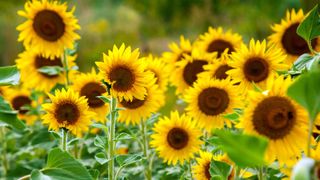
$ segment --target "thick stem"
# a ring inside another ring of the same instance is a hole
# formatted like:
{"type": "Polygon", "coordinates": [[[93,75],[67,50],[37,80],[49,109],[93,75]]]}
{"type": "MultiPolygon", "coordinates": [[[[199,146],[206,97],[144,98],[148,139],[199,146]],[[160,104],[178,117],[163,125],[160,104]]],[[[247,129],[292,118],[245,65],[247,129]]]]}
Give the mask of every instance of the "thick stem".
{"type": "Polygon", "coordinates": [[[114,180],[114,164],[115,148],[115,144],[114,139],[115,135],[116,117],[116,107],[117,101],[115,97],[112,97],[111,100],[110,105],[109,122],[110,120],[109,127],[109,133],[108,146],[109,144],[108,151],[108,156],[109,160],[108,165],[108,179],[110,180],[114,180]]]}
{"type": "Polygon", "coordinates": [[[66,79],[66,86],[69,86],[70,85],[69,72],[69,66],[66,53],[66,49],[63,54],[63,58],[62,56],[64,68],[66,79]]]}
{"type": "Polygon", "coordinates": [[[141,128],[143,144],[143,150],[144,156],[148,162],[148,166],[146,167],[145,168],[145,179],[150,180],[152,179],[152,173],[150,167],[149,157],[148,150],[149,152],[148,147],[148,139],[147,128],[145,122],[145,120],[144,122],[142,118],[141,120],[141,128]]]}
{"type": "Polygon", "coordinates": [[[262,166],[258,168],[259,172],[258,176],[258,180],[264,180],[265,178],[264,177],[263,166],[262,166]]]}
{"type": "Polygon", "coordinates": [[[62,146],[62,150],[67,151],[67,142],[68,130],[64,128],[62,128],[62,140],[61,144],[62,146]]]}

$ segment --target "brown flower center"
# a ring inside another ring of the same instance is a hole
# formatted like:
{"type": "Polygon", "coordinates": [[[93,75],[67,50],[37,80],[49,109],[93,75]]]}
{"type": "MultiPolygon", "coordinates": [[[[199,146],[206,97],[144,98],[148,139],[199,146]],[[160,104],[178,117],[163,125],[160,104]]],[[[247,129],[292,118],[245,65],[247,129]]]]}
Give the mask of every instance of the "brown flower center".
{"type": "Polygon", "coordinates": [[[218,79],[222,80],[227,78],[228,76],[226,73],[227,71],[233,69],[233,68],[227,65],[221,65],[220,68],[219,66],[215,72],[214,76],[217,80],[218,79]]]}
{"type": "Polygon", "coordinates": [[[125,66],[118,66],[116,67],[115,67],[111,70],[109,75],[110,79],[111,82],[115,82],[112,88],[118,91],[124,92],[129,90],[132,88],[135,81],[135,77],[132,71],[132,70],[125,66]]]}
{"type": "Polygon", "coordinates": [[[63,102],[59,104],[58,104],[54,114],[56,119],[57,119],[58,123],[63,124],[63,123],[68,124],[75,124],[78,120],[80,116],[80,112],[77,106],[72,102],[63,102]]]}
{"type": "Polygon", "coordinates": [[[189,62],[185,67],[183,71],[183,77],[185,82],[190,86],[194,85],[193,84],[197,79],[197,74],[198,74],[204,71],[203,66],[207,64],[208,64],[208,62],[203,60],[194,60],[193,62],[189,62]]]}
{"type": "Polygon", "coordinates": [[[146,96],[144,100],[138,100],[140,99],[133,98],[133,100],[131,101],[122,100],[120,103],[123,107],[130,109],[136,109],[142,106],[143,106],[143,105],[145,102],[147,97],[146,96]]]}
{"type": "Polygon", "coordinates": [[[269,66],[266,60],[263,59],[258,57],[254,57],[247,60],[244,65],[244,74],[247,80],[255,82],[255,83],[260,82],[264,80],[268,77],[269,71],[269,66]]]}
{"type": "Polygon", "coordinates": [[[65,31],[65,24],[59,14],[53,11],[49,10],[42,10],[36,14],[33,20],[33,28],[37,35],[44,39],[44,40],[52,42],[56,41],[63,36],[63,35],[65,31]]]}
{"type": "MultiPolygon", "coordinates": [[[[294,23],[296,24],[292,24],[289,28],[288,27],[285,31],[281,40],[281,42],[284,48],[288,54],[299,56],[305,53],[310,53],[310,51],[309,49],[306,41],[296,33],[297,28],[299,25],[299,23],[294,23]]],[[[314,40],[312,40],[311,44],[313,48],[317,45],[317,42],[315,38],[314,40]]]]}
{"type": "Polygon", "coordinates": [[[218,58],[221,57],[222,53],[228,48],[228,54],[229,54],[234,51],[235,51],[235,50],[232,44],[231,43],[224,40],[218,39],[219,40],[215,40],[210,43],[207,49],[207,52],[211,53],[212,52],[217,52],[218,54],[218,58]]]}
{"type": "Polygon", "coordinates": [[[274,96],[272,97],[268,97],[258,104],[254,111],[253,116],[253,124],[256,131],[261,134],[266,136],[271,139],[279,139],[285,136],[290,132],[293,127],[296,120],[296,112],[291,102],[287,99],[283,97],[274,96]]]}
{"type": "Polygon", "coordinates": [[[187,132],[183,129],[179,128],[172,128],[167,135],[167,141],[170,146],[175,149],[178,150],[182,149],[187,146],[189,140],[189,136],[187,132]]]}
{"type": "Polygon", "coordinates": [[[96,82],[90,82],[83,86],[81,90],[80,89],[80,94],[81,96],[85,96],[88,100],[88,103],[89,107],[94,108],[100,107],[104,105],[104,102],[96,96],[100,96],[107,91],[106,90],[101,84],[100,84],[96,82]]]}
{"type": "Polygon", "coordinates": [[[20,115],[21,114],[25,114],[29,111],[28,110],[24,110],[21,108],[25,105],[30,105],[31,103],[31,99],[29,97],[25,96],[18,96],[14,98],[13,97],[12,104],[13,109],[18,111],[20,115]]]}
{"type": "Polygon", "coordinates": [[[198,99],[198,105],[200,110],[207,115],[217,115],[223,113],[227,108],[229,104],[229,98],[227,93],[225,90],[213,87],[211,87],[206,89],[205,89],[199,94],[198,99]]]}
{"type": "Polygon", "coordinates": [[[210,169],[210,162],[208,162],[204,167],[204,171],[205,177],[209,180],[211,180],[210,169]]]}
{"type": "MultiPolygon", "coordinates": [[[[51,59],[40,56],[36,56],[35,61],[35,65],[36,69],[39,69],[45,66],[58,66],[63,67],[62,63],[60,58],[55,57],[54,59],[51,59]]],[[[50,75],[45,73],[39,72],[39,73],[47,78],[54,78],[59,76],[57,75],[50,75]]]]}

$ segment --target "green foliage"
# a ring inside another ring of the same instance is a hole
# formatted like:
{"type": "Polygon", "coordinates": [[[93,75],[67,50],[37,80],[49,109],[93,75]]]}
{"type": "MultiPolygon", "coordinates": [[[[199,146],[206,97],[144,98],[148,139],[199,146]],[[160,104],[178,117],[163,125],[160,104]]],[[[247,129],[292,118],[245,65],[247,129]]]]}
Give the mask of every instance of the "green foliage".
{"type": "Polygon", "coordinates": [[[25,124],[20,120],[17,117],[17,111],[12,110],[12,109],[8,103],[0,96],[0,122],[4,123],[6,125],[15,129],[15,130],[22,131],[26,128],[25,124]]]}
{"type": "Polygon", "coordinates": [[[38,69],[39,73],[40,72],[51,76],[60,74],[61,73],[64,71],[63,67],[57,66],[44,66],[38,69]]]}
{"type": "Polygon", "coordinates": [[[42,180],[43,178],[55,180],[80,179],[87,180],[93,179],[90,174],[86,168],[82,166],[82,164],[75,159],[66,152],[63,151],[59,148],[53,148],[49,153],[46,167],[39,171],[40,170],[34,170],[31,175],[31,179],[34,180],[42,180]]]}
{"type": "Polygon", "coordinates": [[[312,121],[314,121],[316,117],[320,110],[320,79],[320,71],[311,71],[300,76],[288,89],[287,94],[301,105],[307,110],[312,121]]]}
{"type": "Polygon", "coordinates": [[[319,36],[320,34],[320,28],[319,7],[317,4],[309,13],[309,15],[302,21],[297,29],[297,34],[301,36],[302,38],[306,40],[310,48],[311,46],[311,40],[319,36]]]}
{"type": "Polygon", "coordinates": [[[296,164],[293,170],[292,176],[291,179],[294,180],[314,180],[319,179],[315,177],[314,172],[315,160],[310,158],[303,158],[296,164]]]}
{"type": "Polygon", "coordinates": [[[0,67],[0,86],[13,85],[17,85],[19,82],[20,78],[20,74],[16,66],[3,66],[5,67],[0,67]]]}
{"type": "Polygon", "coordinates": [[[218,143],[223,151],[227,153],[231,160],[235,162],[239,167],[249,167],[260,166],[265,164],[264,159],[264,154],[266,150],[268,143],[266,139],[254,136],[249,135],[237,134],[222,130],[219,130],[215,131],[216,134],[219,138],[218,143]]]}
{"type": "Polygon", "coordinates": [[[230,175],[232,168],[229,164],[219,161],[212,160],[210,164],[210,168],[209,171],[211,176],[211,180],[223,180],[228,179],[229,175],[230,175]]]}

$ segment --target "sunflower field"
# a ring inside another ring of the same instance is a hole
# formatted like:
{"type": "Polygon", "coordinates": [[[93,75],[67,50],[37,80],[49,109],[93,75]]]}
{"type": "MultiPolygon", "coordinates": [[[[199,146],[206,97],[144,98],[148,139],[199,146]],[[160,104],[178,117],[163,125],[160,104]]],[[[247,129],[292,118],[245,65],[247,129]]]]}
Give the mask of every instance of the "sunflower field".
{"type": "Polygon", "coordinates": [[[266,1],[221,1],[217,0],[181,1],[160,0],[135,2],[131,0],[92,0],[84,1],[42,0],[0,2],[0,8],[7,15],[0,15],[0,23],[5,26],[0,31],[1,52],[0,83],[0,179],[7,180],[119,180],[194,180],[279,180],[283,179],[302,180],[320,180],[320,85],[320,6],[315,2],[286,0],[280,3],[276,0],[266,1]],[[17,44],[12,43],[12,37],[17,38],[17,44]],[[243,20],[239,13],[250,20],[243,20]],[[278,19],[276,11],[282,15],[278,19]],[[235,12],[227,10],[226,5],[235,12]],[[11,15],[12,9],[17,13],[11,15]],[[90,9],[94,3],[94,10],[90,9]]]}

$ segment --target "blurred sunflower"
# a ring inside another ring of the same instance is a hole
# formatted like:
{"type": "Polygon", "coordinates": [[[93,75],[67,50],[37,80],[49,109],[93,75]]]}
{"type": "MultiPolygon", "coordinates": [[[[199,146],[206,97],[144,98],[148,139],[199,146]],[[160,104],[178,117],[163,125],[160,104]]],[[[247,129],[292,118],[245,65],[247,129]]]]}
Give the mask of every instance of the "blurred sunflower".
{"type": "Polygon", "coordinates": [[[274,78],[277,73],[277,70],[283,70],[289,67],[283,63],[286,57],[281,50],[272,46],[268,47],[265,40],[261,42],[257,41],[255,42],[252,38],[248,47],[244,45],[236,52],[231,55],[232,60],[229,64],[233,69],[226,72],[236,83],[240,83],[240,87],[245,91],[253,88],[252,82],[264,89],[267,81],[274,78]]]}
{"type": "Polygon", "coordinates": [[[95,62],[99,68],[101,75],[106,82],[112,85],[111,92],[112,96],[118,97],[120,101],[122,100],[131,101],[135,98],[141,100],[143,100],[147,92],[146,88],[154,78],[153,74],[149,71],[145,71],[146,65],[139,57],[139,50],[137,49],[131,52],[131,47],[126,48],[123,43],[119,49],[115,46],[113,47],[113,51],[109,51],[107,55],[103,53],[103,58],[104,62],[95,62]]]}
{"type": "Polygon", "coordinates": [[[24,46],[28,49],[32,49],[43,56],[47,58],[54,59],[54,57],[60,57],[64,52],[64,48],[74,49],[74,41],[81,38],[79,35],[74,32],[81,28],[78,24],[78,20],[73,15],[75,9],[73,7],[71,11],[67,11],[67,4],[65,3],[61,4],[57,1],[43,0],[35,0],[31,1],[27,1],[25,4],[25,11],[18,11],[18,15],[27,18],[27,21],[17,27],[17,30],[20,31],[18,41],[23,41],[24,46]]]}
{"type": "Polygon", "coordinates": [[[177,87],[176,94],[181,94],[188,88],[193,86],[194,82],[198,79],[197,76],[200,73],[204,71],[204,70],[203,66],[209,64],[213,63],[213,62],[216,58],[216,53],[207,53],[198,49],[193,49],[191,55],[186,55],[185,58],[180,61],[176,63],[176,69],[175,69],[170,77],[171,78],[171,82],[177,87]]]}
{"type": "Polygon", "coordinates": [[[171,164],[175,165],[178,163],[183,164],[185,160],[187,161],[194,157],[194,153],[198,152],[202,143],[200,139],[199,139],[201,135],[201,131],[197,128],[191,118],[183,114],[183,115],[179,116],[178,112],[171,112],[170,118],[166,117],[160,119],[154,126],[153,131],[154,129],[154,134],[151,135],[152,141],[150,142],[151,146],[155,148],[159,152],[159,156],[164,159],[164,162],[166,162],[170,165],[171,164]]]}
{"type": "Polygon", "coordinates": [[[50,129],[57,131],[60,128],[65,128],[72,132],[75,136],[81,137],[83,131],[88,131],[91,123],[91,119],[96,114],[88,110],[90,109],[88,105],[87,100],[84,96],[79,97],[79,93],[75,92],[71,89],[67,90],[63,89],[61,90],[56,90],[54,95],[48,94],[49,98],[51,99],[52,103],[47,103],[42,105],[42,107],[46,113],[46,114],[42,116],[43,124],[48,124],[50,129]]]}
{"type": "Polygon", "coordinates": [[[225,123],[230,126],[231,122],[229,120],[224,118],[223,115],[233,112],[234,108],[239,108],[243,107],[239,93],[237,87],[233,85],[229,78],[225,80],[220,80],[214,79],[204,78],[198,80],[194,85],[194,87],[187,90],[185,94],[184,99],[188,104],[186,108],[187,114],[193,118],[201,128],[204,128],[209,131],[213,128],[222,128],[225,123]]]}
{"type": "Polygon", "coordinates": [[[139,124],[141,120],[145,120],[144,121],[154,113],[158,111],[160,107],[164,105],[165,96],[164,98],[164,92],[160,89],[158,85],[155,84],[148,87],[147,88],[147,92],[146,96],[144,100],[140,100],[135,98],[134,97],[132,101],[121,100],[119,103],[119,107],[121,107],[125,108],[125,110],[119,111],[119,116],[118,120],[127,124],[127,125],[131,124],[136,125],[134,124],[139,124]]]}
{"type": "Polygon", "coordinates": [[[166,63],[170,64],[174,64],[174,63],[179,61],[182,60],[185,55],[190,55],[192,50],[192,46],[191,42],[187,39],[184,38],[184,36],[180,36],[180,44],[173,43],[169,44],[169,49],[170,47],[171,52],[164,52],[163,54],[163,58],[166,63]]]}
{"type": "MultiPolygon", "coordinates": [[[[282,19],[280,24],[276,24],[272,26],[273,34],[268,37],[270,41],[270,43],[274,43],[277,47],[283,50],[287,54],[286,63],[291,66],[293,62],[301,55],[305,53],[310,53],[307,42],[301,37],[296,33],[297,28],[304,18],[305,17],[303,12],[301,9],[297,12],[293,9],[292,9],[290,14],[290,11],[287,11],[285,19],[282,19]]],[[[319,38],[315,38],[317,39],[312,40],[311,46],[316,50],[320,50],[320,46],[319,38]]]]}
{"type": "Polygon", "coordinates": [[[105,122],[105,118],[107,114],[109,109],[109,104],[105,103],[100,99],[96,96],[108,96],[106,89],[101,82],[102,78],[102,77],[97,74],[96,73],[94,69],[92,69],[91,73],[84,74],[84,73],[80,74],[75,78],[74,83],[72,87],[76,92],[79,92],[80,96],[82,96],[86,97],[88,102],[89,110],[96,113],[94,120],[101,122],[105,122]]]}
{"type": "Polygon", "coordinates": [[[25,121],[27,125],[32,125],[37,119],[38,118],[34,115],[29,115],[28,112],[27,106],[31,107],[36,105],[35,104],[31,99],[30,96],[31,96],[31,92],[27,89],[24,87],[7,87],[3,89],[3,95],[4,99],[6,99],[14,110],[18,111],[18,118],[25,121]]]}
{"type": "Polygon", "coordinates": [[[211,64],[204,65],[203,67],[205,71],[201,73],[197,74],[199,79],[204,78],[213,78],[221,80],[226,79],[228,76],[226,72],[232,69],[234,69],[228,65],[228,63],[230,60],[229,56],[228,54],[224,54],[217,60],[216,60],[211,64]]]}
{"type": "Polygon", "coordinates": [[[269,141],[266,153],[266,158],[268,162],[272,162],[277,159],[282,164],[284,163],[291,164],[296,158],[301,156],[301,152],[306,148],[306,140],[308,136],[308,116],[305,110],[300,106],[288,97],[286,95],[287,89],[291,83],[291,78],[289,77],[285,78],[281,76],[272,81],[269,81],[266,92],[262,93],[254,91],[250,91],[248,98],[249,106],[244,110],[244,114],[239,125],[240,128],[243,128],[245,133],[258,135],[266,137],[269,141]]]}
{"type": "Polygon", "coordinates": [[[232,33],[231,29],[225,32],[224,32],[222,27],[219,27],[216,29],[209,27],[208,31],[204,35],[200,35],[199,39],[195,42],[196,46],[209,53],[217,52],[217,56],[219,57],[226,51],[229,55],[233,52],[243,44],[242,38],[239,34],[235,33],[232,33]]]}
{"type": "MultiPolygon", "coordinates": [[[[52,59],[47,58],[31,50],[21,53],[16,61],[18,69],[20,70],[21,76],[21,80],[27,88],[34,88],[37,90],[48,92],[57,84],[65,84],[65,73],[57,74],[50,75],[39,71],[40,68],[47,66],[58,66],[62,68],[63,66],[61,58],[57,56],[52,59]]],[[[70,68],[76,66],[75,62],[76,56],[67,56],[68,64],[70,68]]],[[[70,70],[69,73],[72,77],[76,72],[76,70],[70,70]]]]}
{"type": "Polygon", "coordinates": [[[145,60],[145,61],[147,65],[146,69],[151,71],[156,79],[156,83],[163,92],[165,92],[167,88],[169,76],[170,70],[169,72],[168,66],[167,66],[162,59],[153,57],[150,54],[145,60]]]}

